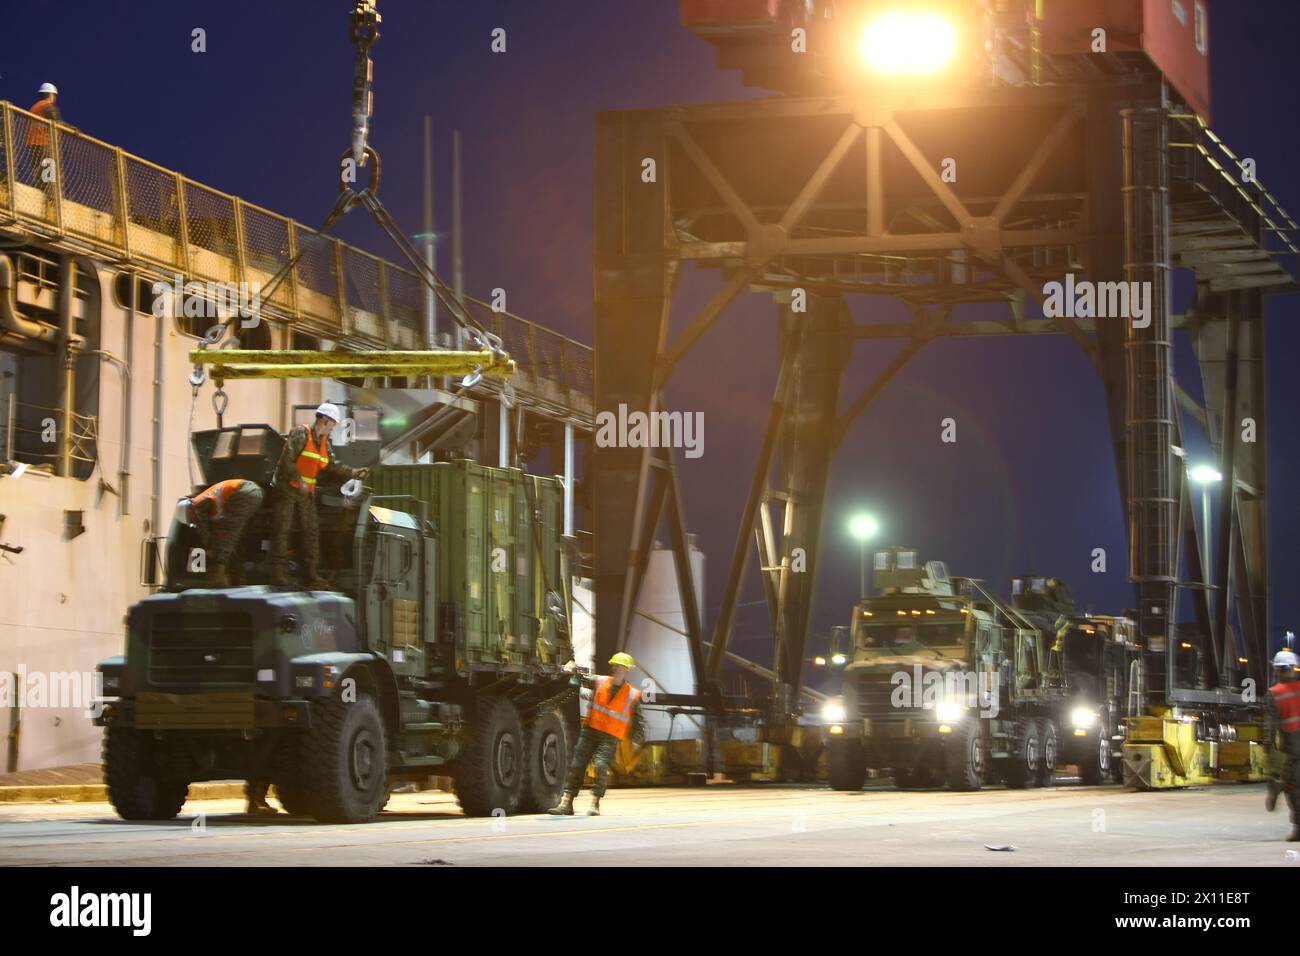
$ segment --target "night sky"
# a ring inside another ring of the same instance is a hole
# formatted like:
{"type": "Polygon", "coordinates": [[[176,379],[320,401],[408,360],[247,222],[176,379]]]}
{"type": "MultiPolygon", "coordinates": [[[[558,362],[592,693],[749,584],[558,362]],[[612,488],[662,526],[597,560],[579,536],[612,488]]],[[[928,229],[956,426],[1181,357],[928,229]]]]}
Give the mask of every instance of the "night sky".
{"type": "MultiPolygon", "coordinates": [[[[438,226],[450,226],[450,131],[459,127],[464,137],[466,290],[481,297],[504,286],[510,311],[591,342],[593,126],[596,111],[760,96],[713,66],[713,49],[678,25],[675,0],[476,0],[464,3],[382,0],[383,36],[374,49],[376,95],[372,142],[384,158],[383,197],[408,233],[420,231],[422,116],[432,115],[436,140],[438,226]],[[490,30],[506,28],[508,53],[490,53],[490,30]]],[[[858,421],[834,467],[812,641],[843,620],[857,595],[858,554],[844,527],[854,509],[869,508],[883,520],[881,543],[915,545],[959,574],[984,578],[1005,592],[1010,575],[1028,570],[1065,577],[1085,607],[1108,614],[1132,606],[1123,521],[1100,383],[1076,345],[1057,336],[930,344],[858,421]],[[958,420],[958,444],[940,445],[938,421],[950,416],[958,420]],[[1109,573],[1089,573],[1090,553],[1097,546],[1107,550],[1109,573]]],[[[7,5],[0,45],[0,97],[28,108],[41,81],[56,83],[65,120],[165,167],[314,225],[335,199],[337,158],[349,141],[352,64],[345,0],[252,3],[30,0],[7,5]],[[207,53],[191,53],[191,30],[206,30],[207,53]]],[[[732,308],[680,370],[669,395],[672,406],[705,414],[704,457],[679,461],[690,523],[709,559],[706,603],[712,620],[776,373],[775,311],[769,298],[752,294],[732,308]]],[[[1256,158],[1259,178],[1294,217],[1300,214],[1300,125],[1295,116],[1300,4],[1292,0],[1211,0],[1214,128],[1239,155],[1256,158]]],[[[1300,296],[1282,296],[1268,306],[1272,594],[1274,628],[1300,627],[1297,484],[1300,479],[1300,379],[1288,366],[1300,343],[1300,296]]],[[[735,649],[767,664],[766,611],[750,604],[739,617],[735,649]]],[[[846,394],[855,396],[901,345],[858,345],[846,394]]],[[[673,309],[676,328],[710,295],[717,277],[688,272],[673,309]]],[[[357,211],[338,234],[388,257],[394,252],[357,211]]],[[[856,317],[904,319],[898,303],[876,298],[853,303],[856,317]]],[[[1201,397],[1189,344],[1179,334],[1177,371],[1191,394],[1201,397]]],[[[439,250],[439,272],[450,279],[450,246],[439,250]]],[[[759,599],[756,576],[744,601],[759,599]]],[[[1205,448],[1193,425],[1192,450],[1205,448]]]]}

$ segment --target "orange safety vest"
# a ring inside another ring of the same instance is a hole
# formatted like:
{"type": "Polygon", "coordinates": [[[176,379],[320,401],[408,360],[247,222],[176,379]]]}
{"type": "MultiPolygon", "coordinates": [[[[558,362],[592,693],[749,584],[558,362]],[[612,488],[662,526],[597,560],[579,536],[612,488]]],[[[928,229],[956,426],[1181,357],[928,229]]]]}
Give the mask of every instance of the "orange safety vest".
{"type": "Polygon", "coordinates": [[[607,676],[597,678],[597,680],[587,723],[592,729],[604,732],[621,740],[625,738],[629,731],[634,707],[641,697],[641,691],[634,689],[626,680],[616,692],[612,692],[614,678],[607,676]]]}
{"type": "MultiPolygon", "coordinates": [[[[50,142],[50,128],[46,123],[33,121],[29,124],[27,135],[27,146],[48,146],[50,142]]],[[[43,98],[31,107],[30,112],[43,119],[49,119],[49,112],[55,108],[54,104],[43,98]]]]}
{"type": "Polygon", "coordinates": [[[317,475],[329,465],[329,442],[327,437],[322,438],[320,444],[316,444],[313,428],[307,427],[307,442],[296,463],[296,467],[302,478],[302,484],[296,480],[290,482],[295,489],[302,487],[303,482],[313,490],[317,482],[317,475]]]}
{"type": "Polygon", "coordinates": [[[1300,731],[1300,681],[1278,682],[1270,688],[1270,692],[1277,707],[1283,732],[1289,733],[1300,731]]]}
{"type": "Polygon", "coordinates": [[[211,509],[210,521],[214,523],[218,521],[224,508],[233,492],[244,484],[244,479],[228,479],[217,483],[204,491],[193,499],[193,504],[198,511],[200,504],[211,509]]]}

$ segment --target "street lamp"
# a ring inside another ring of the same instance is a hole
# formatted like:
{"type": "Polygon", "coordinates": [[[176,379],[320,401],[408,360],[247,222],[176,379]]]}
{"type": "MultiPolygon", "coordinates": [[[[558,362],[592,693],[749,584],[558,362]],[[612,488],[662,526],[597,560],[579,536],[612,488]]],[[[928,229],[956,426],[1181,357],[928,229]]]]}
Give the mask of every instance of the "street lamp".
{"type": "Polygon", "coordinates": [[[1207,465],[1198,465],[1190,470],[1189,476],[1192,481],[1201,485],[1202,491],[1203,553],[1203,573],[1204,583],[1208,588],[1210,581],[1210,561],[1211,545],[1209,487],[1222,480],[1222,474],[1212,467],[1207,465]]]}
{"type": "Polygon", "coordinates": [[[879,529],[879,522],[870,514],[863,513],[855,515],[850,521],[849,530],[853,537],[860,542],[861,596],[867,597],[867,578],[866,574],[867,552],[867,541],[875,536],[879,529]]]}

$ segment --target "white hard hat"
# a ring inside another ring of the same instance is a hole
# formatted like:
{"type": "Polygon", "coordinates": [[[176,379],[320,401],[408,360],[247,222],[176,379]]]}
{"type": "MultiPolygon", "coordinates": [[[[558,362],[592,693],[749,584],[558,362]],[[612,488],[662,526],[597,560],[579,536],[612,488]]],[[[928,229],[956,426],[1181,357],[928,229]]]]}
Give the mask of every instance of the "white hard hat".
{"type": "Polygon", "coordinates": [[[58,91],[54,84],[46,82],[41,85],[38,90],[39,93],[44,94],[52,93],[57,95],[58,91]]]}
{"type": "Polygon", "coordinates": [[[1293,668],[1300,667],[1300,660],[1295,653],[1288,649],[1281,649],[1272,660],[1275,667],[1289,667],[1293,668]]]}
{"type": "Polygon", "coordinates": [[[342,418],[342,414],[338,407],[334,404],[329,402],[324,402],[317,407],[315,415],[328,417],[337,424],[341,422],[342,418]]]}

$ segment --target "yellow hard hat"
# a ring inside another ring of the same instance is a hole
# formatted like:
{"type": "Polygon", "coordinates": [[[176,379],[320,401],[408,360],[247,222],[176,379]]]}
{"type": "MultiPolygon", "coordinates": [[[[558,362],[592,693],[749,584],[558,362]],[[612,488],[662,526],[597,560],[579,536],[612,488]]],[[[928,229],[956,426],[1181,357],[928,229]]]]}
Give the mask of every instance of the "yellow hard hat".
{"type": "Polygon", "coordinates": [[[607,663],[625,666],[630,670],[636,666],[635,661],[630,654],[624,652],[620,652],[613,655],[607,663]]]}

